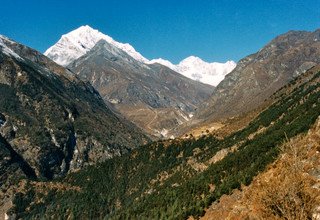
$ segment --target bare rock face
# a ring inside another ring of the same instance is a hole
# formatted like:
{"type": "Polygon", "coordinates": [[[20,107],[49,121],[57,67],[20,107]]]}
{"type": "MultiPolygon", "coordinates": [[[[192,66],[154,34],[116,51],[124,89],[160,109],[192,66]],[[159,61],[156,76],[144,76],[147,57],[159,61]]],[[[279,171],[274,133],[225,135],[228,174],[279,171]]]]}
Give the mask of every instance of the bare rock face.
{"type": "MultiPolygon", "coordinates": [[[[58,65],[38,52],[0,35],[0,164],[0,176],[4,177],[14,173],[21,173],[27,177],[51,179],[64,175],[71,170],[79,169],[88,164],[92,164],[119,155],[147,142],[149,138],[138,128],[131,123],[116,115],[114,111],[108,108],[96,90],[88,83],[82,81],[70,71],[58,65]]],[[[0,179],[0,183],[5,183],[6,179],[0,179]]]]}
{"type": "Polygon", "coordinates": [[[278,36],[263,48],[256,53],[248,56],[239,61],[236,68],[216,87],[212,96],[198,111],[195,118],[203,120],[216,120],[233,116],[250,111],[257,107],[267,98],[280,88],[288,83],[292,79],[310,68],[320,62],[320,29],[314,32],[296,31],[291,31],[285,34],[278,36]]]}
{"type": "Polygon", "coordinates": [[[149,133],[158,136],[165,136],[166,131],[178,126],[188,120],[198,106],[211,95],[213,88],[212,86],[191,80],[160,64],[146,64],[138,61],[122,50],[103,40],[101,40],[86,54],[67,66],[81,78],[90,82],[99,92],[104,100],[113,104],[114,108],[120,111],[124,116],[149,133]]]}

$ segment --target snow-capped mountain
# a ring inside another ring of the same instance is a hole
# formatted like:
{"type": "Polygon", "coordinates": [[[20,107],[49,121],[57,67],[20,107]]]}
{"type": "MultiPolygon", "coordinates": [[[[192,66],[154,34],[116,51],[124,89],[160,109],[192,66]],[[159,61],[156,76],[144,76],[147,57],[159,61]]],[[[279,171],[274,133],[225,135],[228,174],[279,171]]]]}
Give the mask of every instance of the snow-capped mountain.
{"type": "Polygon", "coordinates": [[[117,42],[113,38],[98,31],[87,25],[78,28],[62,36],[58,42],[47,50],[44,54],[62,66],[66,66],[88,52],[96,45],[99,40],[104,40],[127,53],[133,58],[138,61],[147,64],[159,63],[191,79],[199,81],[206,84],[216,86],[224,79],[225,75],[232,71],[237,64],[233,61],[228,61],[225,63],[216,63],[218,62],[208,63],[195,56],[191,56],[181,61],[179,64],[175,65],[169,61],[161,58],[152,60],[150,61],[134,49],[130,44],[117,42]]]}
{"type": "Polygon", "coordinates": [[[193,115],[196,109],[206,100],[210,97],[213,91],[214,87],[187,78],[165,66],[158,64],[146,64],[136,60],[124,51],[109,43],[102,39],[87,53],[68,65],[68,69],[85,81],[89,81],[100,94],[103,99],[127,118],[150,134],[158,136],[165,135],[165,130],[170,130],[190,119],[187,115],[193,115]]]}
{"type": "Polygon", "coordinates": [[[201,82],[207,84],[211,85],[216,86],[224,79],[225,75],[229,73],[236,67],[236,63],[233,61],[228,61],[225,63],[217,63],[219,62],[208,63],[199,58],[200,57],[190,56],[183,60],[177,65],[172,64],[170,61],[162,59],[155,59],[148,62],[149,63],[158,63],[164,65],[181,74],[187,77],[201,82]]]}
{"type": "Polygon", "coordinates": [[[85,25],[62,36],[58,42],[47,50],[44,54],[53,60],[57,63],[63,66],[66,66],[86,53],[94,47],[99,40],[104,40],[120,49],[124,51],[137,60],[141,62],[147,62],[148,60],[135,50],[130,44],[126,43],[124,44],[116,41],[111,37],[100,32],[94,29],[87,25],[85,25]]]}

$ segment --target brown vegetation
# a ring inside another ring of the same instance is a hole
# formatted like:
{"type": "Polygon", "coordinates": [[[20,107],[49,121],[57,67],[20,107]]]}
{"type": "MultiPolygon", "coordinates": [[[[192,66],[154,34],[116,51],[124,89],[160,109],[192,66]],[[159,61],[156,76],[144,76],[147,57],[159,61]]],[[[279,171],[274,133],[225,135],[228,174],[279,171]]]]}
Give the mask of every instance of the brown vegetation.
{"type": "Polygon", "coordinates": [[[320,215],[319,210],[320,202],[320,122],[319,119],[317,125],[304,136],[300,136],[293,139],[284,144],[281,148],[282,152],[279,158],[276,162],[269,166],[265,172],[257,176],[251,185],[247,187],[243,186],[241,192],[238,190],[234,191],[232,195],[222,197],[218,203],[214,203],[207,211],[205,215],[202,219],[319,219],[320,215]]]}

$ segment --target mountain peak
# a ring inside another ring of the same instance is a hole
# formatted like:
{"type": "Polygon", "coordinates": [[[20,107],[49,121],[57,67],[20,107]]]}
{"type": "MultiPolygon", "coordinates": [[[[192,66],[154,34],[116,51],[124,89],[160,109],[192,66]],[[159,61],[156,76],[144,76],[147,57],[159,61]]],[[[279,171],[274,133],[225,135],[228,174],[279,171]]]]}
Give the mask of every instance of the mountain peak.
{"type": "Polygon", "coordinates": [[[200,58],[196,56],[192,56],[194,55],[190,56],[182,60],[179,64],[188,63],[193,63],[197,64],[202,63],[207,63],[200,58]]]}
{"type": "Polygon", "coordinates": [[[77,32],[88,32],[99,31],[95,29],[88,25],[83,25],[79,27],[68,33],[77,32]]]}
{"type": "Polygon", "coordinates": [[[81,26],[77,29],[75,30],[89,31],[94,31],[94,29],[88,25],[85,25],[81,26]]]}
{"type": "Polygon", "coordinates": [[[109,38],[109,40],[113,40],[111,37],[102,33],[98,30],[93,28],[88,25],[83,25],[85,26],[80,26],[80,27],[66,34],[62,35],[62,37],[70,37],[77,38],[81,37],[96,38],[109,38]]]}
{"type": "Polygon", "coordinates": [[[147,63],[151,64],[154,63],[158,63],[168,67],[173,70],[187,77],[200,82],[214,86],[216,86],[224,79],[225,75],[229,73],[236,67],[236,63],[233,61],[228,61],[225,63],[221,63],[215,62],[209,63],[204,61],[200,58],[196,56],[189,56],[181,61],[179,64],[175,65],[169,61],[161,58],[152,60],[147,63]]]}
{"type": "Polygon", "coordinates": [[[145,62],[148,60],[145,58],[133,48],[130,44],[126,43],[124,44],[116,41],[109,36],[104,34],[88,25],[84,25],[68,33],[63,35],[58,42],[47,50],[44,54],[62,66],[66,66],[72,62],[85,54],[94,47],[97,42],[101,40],[104,40],[120,49],[121,49],[127,53],[135,59],[141,62],[145,62]]]}

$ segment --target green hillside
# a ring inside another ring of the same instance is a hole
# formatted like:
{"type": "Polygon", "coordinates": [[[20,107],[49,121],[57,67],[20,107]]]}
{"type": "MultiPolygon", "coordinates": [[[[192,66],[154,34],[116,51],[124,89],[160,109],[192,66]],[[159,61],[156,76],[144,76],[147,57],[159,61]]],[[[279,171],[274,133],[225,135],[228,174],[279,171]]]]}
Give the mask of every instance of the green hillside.
{"type": "Polygon", "coordinates": [[[229,193],[243,184],[248,185],[257,174],[265,169],[267,165],[274,161],[279,152],[278,146],[288,139],[308,130],[318,117],[320,112],[320,72],[309,71],[272,96],[273,103],[256,118],[244,129],[233,134],[220,141],[212,135],[208,135],[196,140],[192,139],[165,141],[156,142],[131,151],[129,154],[111,159],[95,166],[90,166],[78,172],[73,173],[51,184],[61,184],[63,189],[55,187],[49,187],[40,190],[36,182],[29,181],[24,190],[16,195],[12,211],[22,218],[79,219],[185,219],[192,215],[197,216],[202,215],[205,208],[225,194],[229,193]],[[229,153],[213,164],[214,155],[224,149],[229,153]]]}

